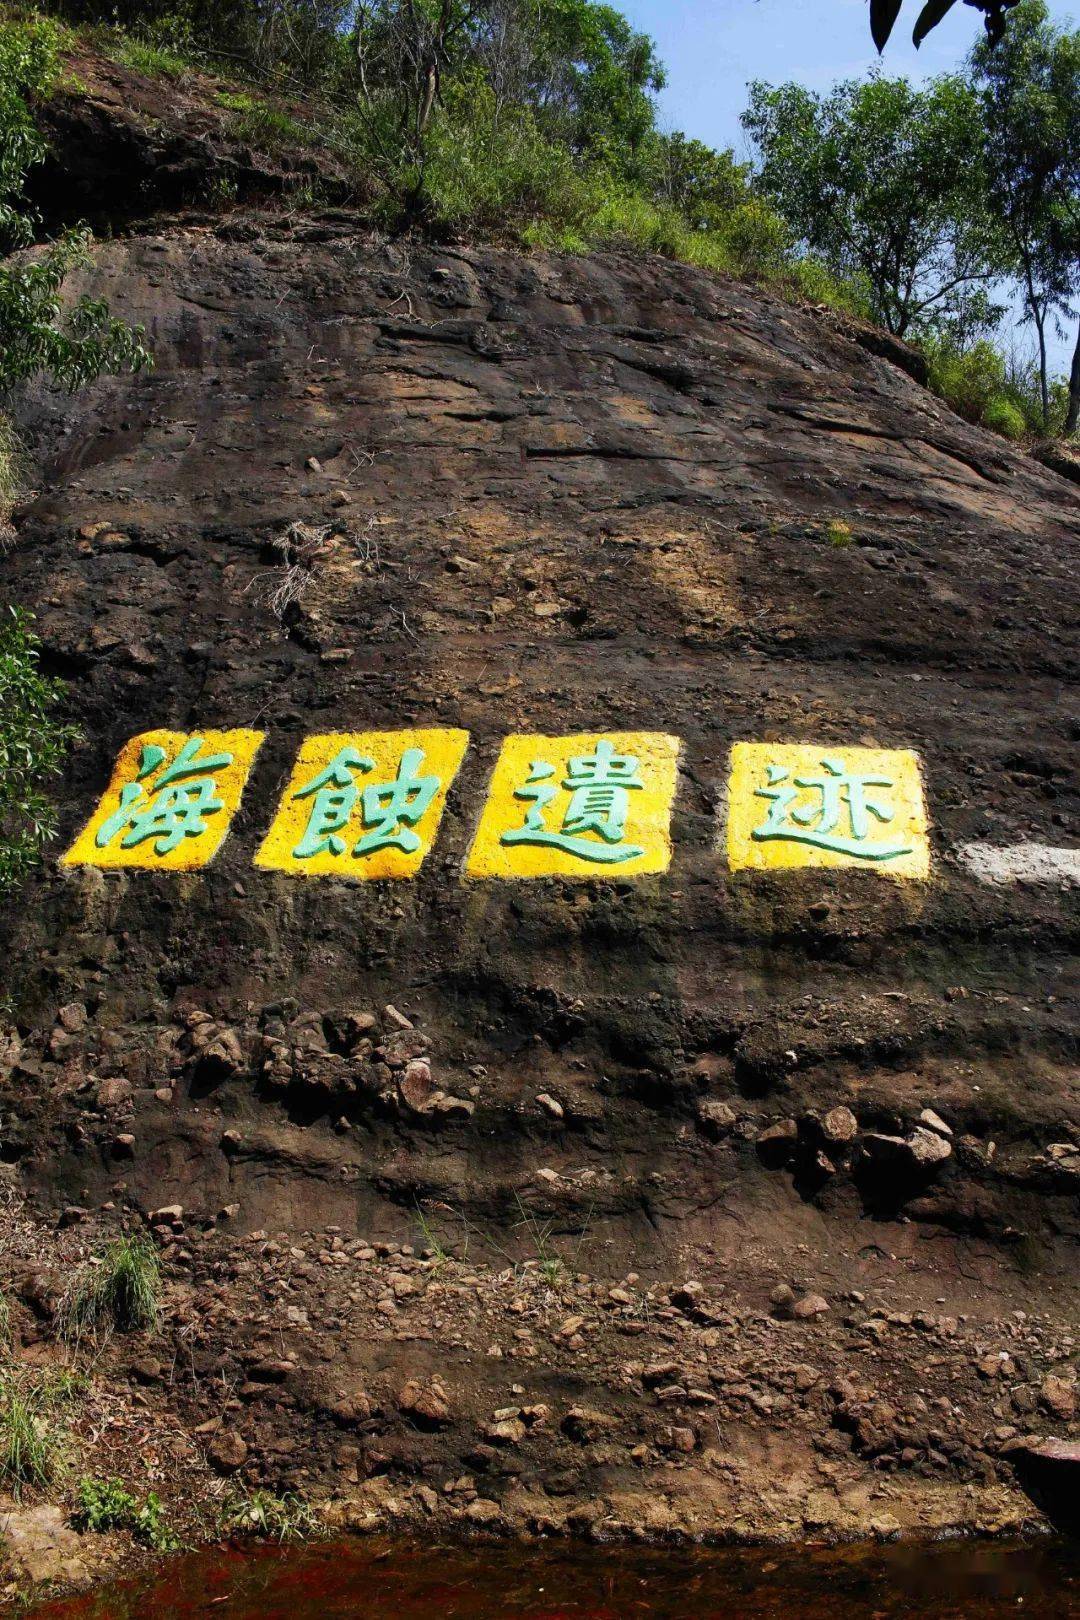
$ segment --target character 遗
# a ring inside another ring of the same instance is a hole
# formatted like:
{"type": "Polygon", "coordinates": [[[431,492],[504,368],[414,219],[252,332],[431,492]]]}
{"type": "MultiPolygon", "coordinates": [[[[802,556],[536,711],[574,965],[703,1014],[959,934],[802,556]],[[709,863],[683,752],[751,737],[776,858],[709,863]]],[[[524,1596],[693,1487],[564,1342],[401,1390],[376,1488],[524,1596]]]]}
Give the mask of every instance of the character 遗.
{"type": "Polygon", "coordinates": [[[88,824],[62,858],[62,864],[192,871],[207,864],[220,847],[238,803],[264,733],[243,729],[226,731],[207,730],[194,735],[156,730],[132,738],[119,753],[109,786],[88,824]]]}
{"type": "Polygon", "coordinates": [[[447,791],[462,761],[469,735],[460,729],[315,735],[304,740],[274,820],[254,860],[257,866],[311,876],[336,876],[357,879],[411,877],[418,871],[439,826],[447,791]]]}
{"type": "Polygon", "coordinates": [[[862,866],[906,877],[925,878],[930,874],[927,826],[918,759],[914,751],[739,743],[733,747],[728,799],[728,854],[731,869],[787,869],[810,866],[862,866]]]}
{"type": "Polygon", "coordinates": [[[505,739],[466,868],[468,877],[532,877],[555,875],[581,878],[637,875],[666,871],[671,859],[670,814],[675,789],[678,739],[663,734],[613,733],[555,737],[520,735],[505,739]]]}

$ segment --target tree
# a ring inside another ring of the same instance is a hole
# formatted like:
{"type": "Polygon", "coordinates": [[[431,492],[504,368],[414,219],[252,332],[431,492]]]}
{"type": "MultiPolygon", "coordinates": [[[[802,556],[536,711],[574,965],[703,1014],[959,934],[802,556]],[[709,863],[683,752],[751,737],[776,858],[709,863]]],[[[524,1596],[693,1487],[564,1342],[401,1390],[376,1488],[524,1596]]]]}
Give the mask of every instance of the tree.
{"type": "Polygon", "coordinates": [[[64,692],[62,683],[41,673],[38,664],[40,644],[31,629],[31,615],[9,607],[0,623],[0,897],[16,885],[36,863],[42,844],[56,834],[56,808],[41,788],[42,778],[60,773],[68,746],[77,733],[57,719],[56,711],[64,692]]]}
{"type": "MultiPolygon", "coordinates": [[[[48,23],[0,23],[0,251],[9,255],[0,265],[0,400],[17,384],[41,372],[72,390],[104,371],[150,363],[140,329],[131,329],[112,316],[104,302],[84,295],[64,303],[61,290],[68,271],[88,257],[89,232],[76,228],[39,250],[12,254],[31,243],[36,222],[21,199],[27,171],[45,156],[45,145],[32,117],[30,98],[48,93],[57,75],[57,36],[48,23]]],[[[55,811],[39,786],[44,776],[58,772],[74,732],[55,716],[64,686],[39,671],[39,642],[31,630],[32,616],[9,607],[0,622],[0,893],[17,883],[37,858],[43,843],[55,833],[55,811]]],[[[11,497],[15,481],[11,466],[12,431],[6,415],[0,413],[0,496],[11,497]]]]}
{"type": "Polygon", "coordinates": [[[736,161],[730,149],[716,150],[695,139],[690,139],[680,133],[653,136],[647,159],[646,179],[651,193],[656,199],[677,208],[693,231],[713,230],[723,226],[735,209],[751,201],[753,193],[749,166],[736,161]]]}
{"type": "Polygon", "coordinates": [[[47,94],[58,76],[56,32],[47,22],[32,24],[0,23],[0,252],[9,255],[0,265],[0,393],[43,370],[72,390],[106,370],[149,364],[149,354],[142,342],[142,332],[112,318],[104,302],[83,295],[65,308],[60,294],[68,272],[87,258],[90,236],[84,228],[71,228],[35,256],[9,257],[32,241],[36,222],[22,200],[27,172],[44,158],[47,149],[31,113],[30,98],[47,94]]]}
{"type": "MultiPolygon", "coordinates": [[[[979,103],[989,204],[1006,240],[1011,268],[1020,283],[1027,315],[1036,328],[1044,430],[1049,430],[1051,413],[1047,357],[1047,324],[1057,313],[1064,313],[1080,289],[1080,32],[1061,29],[1050,21],[1043,0],[1024,0],[1012,19],[1004,40],[993,49],[982,43],[971,54],[971,72],[979,103]]],[[[1080,419],[1080,328],[1072,368],[1066,432],[1074,432],[1080,419]]]]}
{"type": "Polygon", "coordinates": [[[513,0],[372,0],[355,6],[352,35],[361,118],[383,179],[404,201],[406,218],[422,214],[435,114],[450,106],[459,121],[474,96],[483,102],[483,120],[496,129],[505,115],[529,114],[536,128],[577,156],[603,160],[618,172],[631,173],[655,122],[652,96],[664,79],[649,37],[635,31],[619,12],[594,0],[549,0],[541,6],[513,0]]]}
{"type": "Polygon", "coordinates": [[[875,75],[864,81],[843,81],[824,97],[791,82],[775,89],[759,82],[750,86],[750,105],[742,120],[760,152],[759,185],[809,249],[820,254],[834,273],[864,281],[875,315],[889,331],[901,337],[916,328],[955,323],[966,329],[994,323],[995,312],[985,295],[991,267],[984,211],[977,105],[973,92],[957,77],[940,78],[923,87],[875,75]]]}

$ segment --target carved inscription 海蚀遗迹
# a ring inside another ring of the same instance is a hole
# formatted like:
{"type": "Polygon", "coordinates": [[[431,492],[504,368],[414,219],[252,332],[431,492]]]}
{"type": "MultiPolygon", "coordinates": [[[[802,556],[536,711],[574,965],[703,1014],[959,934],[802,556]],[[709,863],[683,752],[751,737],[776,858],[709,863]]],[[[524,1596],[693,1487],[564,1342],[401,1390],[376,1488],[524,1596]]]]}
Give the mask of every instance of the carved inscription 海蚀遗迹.
{"type": "MultiPolygon", "coordinates": [[[[671,824],[680,743],[666,732],[593,732],[566,735],[514,734],[503,739],[464,866],[467,878],[628,878],[666,872],[672,859],[671,824]]],[[[737,743],[732,747],[726,799],[726,851],[731,871],[786,871],[809,867],[861,867],[905,878],[926,879],[930,866],[927,820],[918,756],[911,750],[805,744],[737,743]]],[[[469,734],[457,728],[313,734],[302,741],[274,816],[253,860],[257,866],[308,877],[407,878],[417,875],[437,836],[447,797],[468,748],[469,734]]],[[[217,853],[235,812],[264,733],[238,728],[187,733],[154,730],[133,738],[121,749],[108,787],[89,821],[61,862],[174,871],[200,869],[217,853]]]]}

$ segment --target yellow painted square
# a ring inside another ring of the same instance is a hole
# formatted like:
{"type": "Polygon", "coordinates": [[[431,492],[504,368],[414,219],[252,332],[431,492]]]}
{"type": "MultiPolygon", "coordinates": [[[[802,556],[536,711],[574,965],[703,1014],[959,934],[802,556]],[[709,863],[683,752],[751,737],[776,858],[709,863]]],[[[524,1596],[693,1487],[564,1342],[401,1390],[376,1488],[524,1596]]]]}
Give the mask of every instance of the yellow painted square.
{"type": "Polygon", "coordinates": [[[929,877],[929,849],[926,812],[918,756],[913,750],[783,744],[739,743],[733,746],[728,791],[727,847],[730,869],[782,870],[810,867],[863,867],[897,876],[922,879],[929,877]]]}
{"type": "Polygon", "coordinates": [[[152,730],[131,738],[119,752],[108,788],[89,822],[61,859],[62,865],[89,865],[108,868],[134,867],[153,870],[190,871],[207,865],[221,845],[237,807],[264,733],[247,729],[207,730],[192,733],[152,730]],[[206,768],[207,764],[224,756],[229,760],[206,768]]]}
{"type": "Polygon", "coordinates": [[[449,729],[422,729],[387,732],[338,733],[310,736],[304,740],[272,824],[255,858],[255,865],[308,877],[329,876],[358,880],[414,877],[433,843],[443,812],[447,791],[459,768],[469,741],[468,731],[449,729]],[[361,841],[368,840],[376,847],[360,849],[361,841]],[[324,796],[336,792],[341,796],[335,801],[324,796]],[[410,750],[422,756],[408,760],[410,750]]]}
{"type": "Polygon", "coordinates": [[[670,814],[676,786],[678,739],[661,733],[617,732],[563,736],[513,735],[504,740],[465,870],[467,877],[531,878],[555,875],[583,879],[616,879],[666,871],[671,859],[670,814]],[[591,774],[609,778],[632,776],[634,786],[621,786],[622,836],[608,839],[590,826],[567,832],[563,824],[575,817],[575,786],[591,774]],[[569,839],[574,849],[543,840],[552,834],[569,839]],[[589,767],[603,755],[613,763],[589,767]],[[515,841],[520,833],[538,841],[515,841]],[[531,833],[527,827],[530,817],[538,824],[531,833]],[[616,762],[632,760],[631,767],[616,762]]]}

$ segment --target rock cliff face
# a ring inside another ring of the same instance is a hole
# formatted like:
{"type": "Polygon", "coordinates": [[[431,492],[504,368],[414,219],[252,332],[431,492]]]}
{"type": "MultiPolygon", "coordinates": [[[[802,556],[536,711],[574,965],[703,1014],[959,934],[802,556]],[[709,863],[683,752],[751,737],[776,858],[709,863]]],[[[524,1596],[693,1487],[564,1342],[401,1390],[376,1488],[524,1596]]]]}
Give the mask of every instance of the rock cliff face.
{"type": "MultiPolygon", "coordinates": [[[[343,1503],[355,1523],[395,1513],[609,1533],[781,1534],[1014,1525],[1033,1511],[1000,1454],[1018,1439],[1075,1434],[1080,1156],[1069,881],[989,884],[959,858],[967,844],[1070,846],[1076,802],[1075,631],[1077,488],[948,413],[863,329],[689,267],[608,254],[582,259],[380,240],[344,208],[303,213],[267,206],[157,217],[97,249],[91,284],[151,336],[155,371],[21,406],[41,474],[3,567],[5,597],[30,604],[83,734],[63,787],[65,843],[92,811],[120,744],[140,730],[251,726],[267,733],[230,836],[210,868],[188,875],[47,868],[6,916],[7,1035],[0,1138],[19,1215],[5,1261],[26,1345],[50,1343],[49,1315],[68,1268],[103,1226],[152,1217],[170,1278],[166,1316],[155,1342],[118,1340],[102,1364],[121,1392],[129,1369],[188,1437],[172,1460],[195,1496],[206,1467],[343,1503]],[[501,739],[511,732],[670,732],[682,739],[670,872],[632,881],[466,881],[460,872],[501,739]],[[854,870],[730,874],[718,836],[731,744],[750,740],[916,748],[923,760],[934,865],[925,884],[854,870]],[[261,872],[251,860],[305,734],[458,726],[472,737],[432,854],[413,881],[348,883],[261,872]]],[[[105,68],[91,98],[62,116],[106,118],[105,68]]]]}

